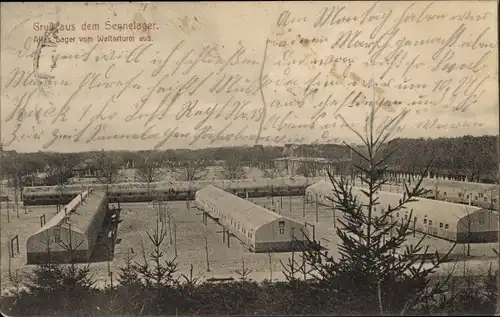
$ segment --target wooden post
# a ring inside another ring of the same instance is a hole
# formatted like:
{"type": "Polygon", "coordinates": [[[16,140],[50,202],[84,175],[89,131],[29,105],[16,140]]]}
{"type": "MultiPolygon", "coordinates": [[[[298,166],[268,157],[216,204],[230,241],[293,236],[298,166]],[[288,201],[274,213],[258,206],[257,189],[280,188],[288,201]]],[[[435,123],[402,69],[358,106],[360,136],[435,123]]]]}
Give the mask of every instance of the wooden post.
{"type": "Polygon", "coordinates": [[[304,193],[303,200],[303,210],[302,215],[304,219],[305,217],[305,213],[306,201],[306,197],[304,193]]]}
{"type": "Polygon", "coordinates": [[[336,227],[336,217],[335,210],[336,212],[335,207],[335,203],[332,202],[332,208],[333,224],[335,229],[336,227]]]}
{"type": "Polygon", "coordinates": [[[174,221],[174,246],[175,256],[176,258],[178,254],[177,251],[177,239],[176,228],[176,224],[174,221]]]}
{"type": "Polygon", "coordinates": [[[209,260],[208,249],[208,240],[206,236],[205,237],[205,246],[206,256],[207,272],[210,272],[209,260]]]}
{"type": "Polygon", "coordinates": [[[113,273],[111,270],[110,275],[110,286],[112,290],[113,288],[113,273]]]}
{"type": "Polygon", "coordinates": [[[231,235],[229,230],[226,231],[227,235],[227,246],[230,247],[230,235],[231,235]]]}
{"type": "Polygon", "coordinates": [[[10,236],[8,236],[8,240],[9,240],[7,243],[8,255],[9,260],[8,261],[8,275],[10,279],[12,275],[11,272],[11,263],[12,253],[10,244],[10,236]]]}
{"type": "MultiPolygon", "coordinates": [[[[393,228],[391,228],[390,233],[390,237],[392,240],[393,234],[393,228]]],[[[392,214],[390,215],[391,221],[391,225],[392,225],[394,221],[393,218],[392,214]]]]}
{"type": "Polygon", "coordinates": [[[283,201],[282,188],[280,191],[280,208],[282,211],[283,207],[283,201]]]}
{"type": "Polygon", "coordinates": [[[223,228],[222,235],[222,242],[225,243],[226,230],[225,227],[221,227],[223,228]]]}
{"type": "Polygon", "coordinates": [[[292,198],[290,190],[289,191],[289,211],[291,214],[292,210],[292,198]]]}
{"type": "Polygon", "coordinates": [[[19,204],[17,194],[17,190],[14,191],[15,199],[15,206],[16,210],[17,218],[19,218],[19,204]]]}
{"type": "Polygon", "coordinates": [[[168,216],[168,222],[169,236],[169,240],[171,246],[173,243],[172,226],[172,220],[171,216],[169,212],[167,212],[168,216]]]}
{"type": "Polygon", "coordinates": [[[317,194],[316,196],[316,209],[315,207],[316,211],[315,209],[316,215],[316,222],[318,222],[318,205],[317,194]]]}
{"type": "Polygon", "coordinates": [[[273,279],[273,273],[272,258],[271,253],[268,253],[269,260],[270,274],[270,281],[274,280],[273,279]]]}
{"type": "Polygon", "coordinates": [[[8,196],[8,190],[7,192],[7,203],[6,201],[7,209],[7,218],[9,224],[10,222],[10,207],[9,202],[10,200],[8,196]]]}
{"type": "Polygon", "coordinates": [[[10,253],[12,258],[13,258],[15,253],[14,252],[14,241],[15,237],[11,239],[10,240],[10,249],[11,249],[10,253]]]}
{"type": "Polygon", "coordinates": [[[413,237],[416,237],[416,219],[414,216],[413,227],[413,237]]]}

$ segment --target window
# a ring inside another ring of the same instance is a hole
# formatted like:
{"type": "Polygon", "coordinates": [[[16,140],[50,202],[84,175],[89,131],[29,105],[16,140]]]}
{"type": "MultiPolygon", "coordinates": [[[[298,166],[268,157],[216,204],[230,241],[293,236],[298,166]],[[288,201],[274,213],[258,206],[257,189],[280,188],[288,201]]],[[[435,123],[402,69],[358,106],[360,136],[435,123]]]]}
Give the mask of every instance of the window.
{"type": "Polygon", "coordinates": [[[439,227],[442,228],[443,228],[443,223],[440,223],[439,227]]]}
{"type": "Polygon", "coordinates": [[[449,224],[445,224],[445,229],[449,229],[449,224]]]}
{"type": "Polygon", "coordinates": [[[396,217],[399,217],[399,213],[400,212],[396,213],[396,217]]]}
{"type": "Polygon", "coordinates": [[[484,219],[483,218],[479,218],[479,225],[482,226],[484,225],[484,219]]]}
{"type": "Polygon", "coordinates": [[[443,195],[446,196],[448,194],[445,192],[443,192],[443,195]]]}
{"type": "Polygon", "coordinates": [[[61,234],[61,229],[59,228],[54,228],[54,241],[55,243],[59,243],[60,242],[61,234]]]}
{"type": "Polygon", "coordinates": [[[429,220],[429,225],[432,225],[432,220],[429,220]]]}
{"type": "Polygon", "coordinates": [[[283,221],[279,221],[279,232],[280,234],[284,234],[285,232],[285,222],[283,221]]]}

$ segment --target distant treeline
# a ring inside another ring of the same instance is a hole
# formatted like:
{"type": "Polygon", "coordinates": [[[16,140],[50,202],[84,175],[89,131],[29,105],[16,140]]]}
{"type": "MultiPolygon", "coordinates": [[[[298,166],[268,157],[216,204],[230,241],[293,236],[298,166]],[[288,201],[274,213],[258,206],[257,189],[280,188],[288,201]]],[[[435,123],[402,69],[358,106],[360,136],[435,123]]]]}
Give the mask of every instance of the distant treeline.
{"type": "MultiPolygon", "coordinates": [[[[385,153],[396,150],[388,161],[391,169],[406,172],[418,172],[424,170],[426,165],[431,161],[430,173],[452,176],[478,182],[495,182],[497,173],[497,165],[496,136],[464,136],[455,138],[421,139],[394,139],[386,144],[385,153]]],[[[187,164],[203,166],[219,165],[226,161],[237,161],[247,166],[265,169],[272,168],[274,159],[286,156],[307,157],[322,157],[332,159],[346,159],[351,158],[355,164],[359,160],[355,151],[363,151],[363,146],[357,146],[353,152],[345,145],[328,144],[318,145],[256,146],[209,148],[194,150],[184,149],[157,151],[105,151],[108,155],[121,157],[123,164],[131,168],[138,165],[146,155],[154,155],[156,160],[166,161],[168,167],[183,166],[187,164]]],[[[85,162],[91,161],[100,151],[91,152],[69,153],[38,152],[34,153],[18,153],[12,151],[5,152],[2,161],[2,171],[4,176],[12,173],[14,167],[28,179],[27,175],[37,172],[47,172],[47,182],[56,184],[61,183],[61,179],[50,179],[62,177],[60,172],[51,174],[51,171],[60,171],[60,166],[65,165],[68,171],[66,177],[72,175],[69,171],[79,167],[89,166],[85,162]]]]}
{"type": "Polygon", "coordinates": [[[402,171],[411,172],[418,172],[424,170],[425,166],[432,160],[430,168],[430,172],[449,176],[466,178],[471,182],[496,182],[498,173],[497,144],[497,136],[483,136],[477,137],[469,136],[457,137],[459,138],[417,139],[394,139],[388,143],[386,151],[397,149],[390,159],[391,164],[402,171]]]}

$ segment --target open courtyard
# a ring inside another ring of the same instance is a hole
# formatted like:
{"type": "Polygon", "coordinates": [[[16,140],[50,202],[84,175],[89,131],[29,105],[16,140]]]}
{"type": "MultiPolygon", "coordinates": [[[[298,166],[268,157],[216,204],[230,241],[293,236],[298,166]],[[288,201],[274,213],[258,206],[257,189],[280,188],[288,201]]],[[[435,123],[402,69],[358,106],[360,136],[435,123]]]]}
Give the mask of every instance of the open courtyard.
{"type": "MultiPolygon", "coordinates": [[[[209,218],[206,226],[203,222],[203,217],[193,201],[164,202],[170,221],[162,221],[166,235],[161,248],[165,259],[176,258],[178,265],[178,275],[189,275],[191,264],[193,268],[193,275],[202,279],[238,279],[244,262],[245,268],[252,271],[247,278],[260,281],[265,279],[284,280],[282,262],[286,264],[291,256],[291,252],[275,253],[252,253],[236,237],[231,237],[229,245],[222,237],[222,227],[209,218]]],[[[134,261],[143,261],[143,247],[147,258],[153,247],[147,235],[156,229],[159,214],[153,203],[121,203],[120,222],[117,227],[116,240],[108,257],[101,258],[93,257],[90,266],[98,285],[103,287],[111,284],[111,277],[116,285],[119,268],[124,266],[128,256],[134,261]]],[[[34,266],[26,264],[26,242],[29,236],[40,228],[43,214],[46,222],[56,214],[56,206],[39,206],[19,207],[19,219],[15,207],[10,206],[8,222],[5,202],[2,206],[2,230],[1,285],[4,290],[13,284],[13,280],[25,279],[34,266]],[[19,254],[14,242],[14,257],[9,259],[7,242],[17,235],[19,242],[19,254]],[[9,274],[15,278],[10,279],[9,274]]],[[[337,210],[335,214],[330,207],[305,203],[302,196],[255,198],[249,200],[299,222],[307,222],[311,237],[314,229],[315,238],[326,248],[331,256],[339,257],[338,248],[339,238],[336,232],[342,218],[337,210]]],[[[484,273],[494,260],[493,244],[470,244],[470,258],[467,262],[445,263],[438,272],[444,273],[457,266],[463,271],[464,265],[475,274],[484,273]]],[[[429,246],[428,252],[444,254],[454,245],[450,242],[442,239],[426,236],[422,245],[429,246]]],[[[452,255],[462,257],[466,254],[467,244],[455,245],[452,255]]],[[[423,235],[418,232],[408,238],[407,244],[416,244],[423,235]]],[[[108,245],[106,234],[101,234],[101,247],[108,245]]]]}

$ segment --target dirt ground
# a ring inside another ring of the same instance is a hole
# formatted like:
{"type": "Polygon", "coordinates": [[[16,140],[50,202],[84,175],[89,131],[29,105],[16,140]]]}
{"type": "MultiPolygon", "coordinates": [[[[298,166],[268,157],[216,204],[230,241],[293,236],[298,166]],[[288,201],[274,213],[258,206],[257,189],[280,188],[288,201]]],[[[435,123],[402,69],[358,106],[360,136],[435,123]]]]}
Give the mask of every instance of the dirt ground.
{"type": "MultiPolygon", "coordinates": [[[[170,228],[177,239],[170,244],[170,236],[164,241],[163,250],[166,258],[170,259],[174,257],[177,249],[177,255],[179,274],[188,274],[192,263],[195,275],[204,278],[230,277],[239,278],[235,271],[241,269],[243,260],[246,268],[252,270],[249,276],[253,280],[274,279],[283,279],[281,261],[286,262],[291,253],[257,254],[248,251],[233,237],[229,248],[222,240],[222,234],[218,225],[209,220],[207,227],[202,223],[202,215],[194,208],[187,209],[185,202],[169,202],[167,206],[176,229],[170,228]],[[206,245],[208,249],[208,266],[207,259],[206,245]]],[[[1,252],[0,289],[4,289],[11,284],[9,280],[9,265],[11,274],[18,273],[21,277],[31,271],[32,266],[26,266],[26,242],[28,237],[40,227],[40,216],[45,215],[47,222],[56,213],[55,206],[39,206],[19,207],[19,219],[15,207],[10,202],[8,217],[6,203],[2,203],[0,224],[1,252]],[[19,253],[9,260],[7,244],[17,234],[19,238],[19,253]]],[[[117,240],[112,260],[90,264],[99,285],[109,284],[108,270],[113,272],[115,283],[119,267],[123,265],[126,254],[130,252],[134,260],[140,260],[142,240],[148,253],[152,248],[145,231],[155,229],[157,214],[152,205],[147,203],[122,204],[121,222],[118,227],[117,240]]],[[[322,206],[318,207],[316,223],[316,207],[309,204],[304,207],[302,197],[283,197],[282,204],[279,197],[250,199],[258,204],[275,210],[285,216],[314,225],[316,237],[321,241],[321,245],[329,249],[329,255],[338,255],[337,246],[339,239],[335,231],[334,221],[338,225],[338,215],[334,217],[331,209],[322,206]]],[[[472,244],[470,253],[475,258],[465,263],[446,264],[439,270],[444,272],[459,265],[478,273],[487,271],[491,261],[496,268],[496,259],[493,249],[497,244],[472,244]]],[[[429,251],[446,252],[453,244],[444,240],[426,236],[423,245],[429,245],[429,251]]],[[[440,191],[454,191],[463,186],[484,187],[479,184],[466,184],[458,182],[440,181],[440,191]]],[[[247,169],[246,178],[261,178],[263,173],[257,169],[247,169]]],[[[213,167],[206,170],[205,179],[219,178],[217,168],[213,167]]],[[[458,255],[466,253],[467,245],[457,245],[452,253],[458,255]]],[[[123,181],[132,181],[134,171],[128,170],[122,174],[123,181]]],[[[415,244],[421,236],[418,232],[415,237],[410,237],[408,243],[415,244]]],[[[426,180],[423,185],[432,185],[434,181],[426,180]]],[[[175,179],[174,175],[168,174],[164,179],[175,179]]]]}
{"type": "MultiPolygon", "coordinates": [[[[238,278],[237,270],[241,270],[243,260],[246,268],[253,270],[248,277],[255,280],[271,279],[284,279],[281,262],[286,263],[292,253],[257,254],[249,252],[236,238],[232,238],[229,247],[222,240],[221,227],[209,219],[207,226],[202,223],[202,216],[191,202],[189,210],[184,202],[167,202],[167,208],[171,218],[171,227],[165,222],[166,237],[162,249],[165,259],[173,259],[177,255],[179,274],[188,275],[191,263],[195,275],[203,279],[212,278],[238,278]],[[168,233],[172,231],[172,245],[168,233]],[[207,259],[206,245],[208,250],[208,266],[207,259]]],[[[142,261],[141,240],[147,254],[153,249],[146,232],[152,233],[156,226],[157,212],[150,203],[128,203],[122,205],[121,222],[118,227],[117,239],[112,260],[93,263],[90,266],[99,286],[110,285],[108,270],[113,272],[115,284],[119,266],[123,266],[127,253],[136,261],[142,261]]],[[[306,221],[315,227],[315,235],[328,250],[330,255],[338,256],[337,244],[339,240],[335,230],[332,210],[322,206],[318,207],[318,222],[316,222],[316,206],[305,204],[305,218],[302,217],[304,208],[302,197],[283,197],[282,205],[279,197],[272,198],[256,198],[251,200],[258,204],[272,209],[273,201],[276,212],[299,221],[306,221]]],[[[26,215],[21,208],[18,219],[16,213],[10,213],[10,223],[7,222],[6,213],[2,213],[2,241],[8,241],[8,237],[19,235],[20,254],[16,254],[10,262],[11,273],[28,274],[33,266],[26,266],[26,242],[28,237],[40,227],[40,216],[45,214],[48,220],[50,216],[55,214],[55,206],[29,207],[26,215]]],[[[462,269],[463,265],[475,272],[486,272],[491,262],[496,262],[491,244],[471,244],[471,255],[479,258],[466,263],[460,262],[456,264],[446,263],[438,272],[446,272],[453,267],[462,269]]],[[[429,245],[429,252],[446,252],[453,244],[439,238],[425,237],[423,246],[429,245]]],[[[2,258],[1,283],[2,289],[10,285],[9,278],[9,259],[7,255],[7,245],[2,246],[2,258]]],[[[452,253],[457,255],[464,254],[467,245],[457,245],[452,253]]],[[[415,237],[410,237],[408,243],[415,244],[422,236],[418,232],[415,237]]],[[[339,224],[339,215],[336,215],[335,224],[339,224]]],[[[313,229],[309,226],[311,235],[313,229]]]]}

